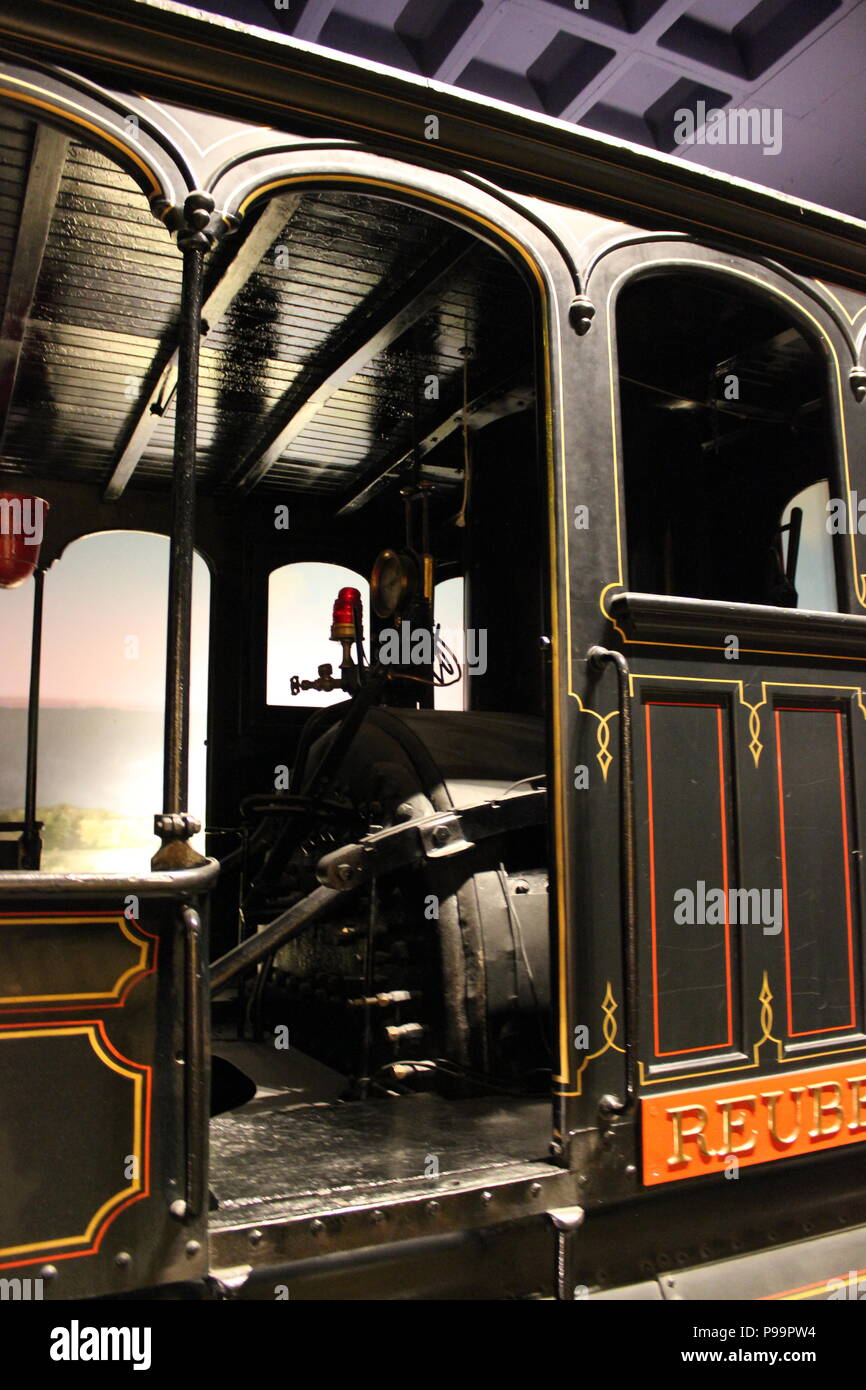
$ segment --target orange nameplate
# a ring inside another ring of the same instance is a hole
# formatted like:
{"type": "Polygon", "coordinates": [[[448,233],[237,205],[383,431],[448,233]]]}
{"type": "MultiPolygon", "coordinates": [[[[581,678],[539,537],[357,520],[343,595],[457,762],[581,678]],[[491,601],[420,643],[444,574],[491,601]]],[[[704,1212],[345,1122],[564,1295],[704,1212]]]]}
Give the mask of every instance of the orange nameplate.
{"type": "Polygon", "coordinates": [[[709,1174],[735,1171],[738,1165],[746,1166],[830,1149],[866,1139],[866,1060],[853,1063],[709,1086],[642,1099],[643,1183],[651,1185],[709,1174]]]}

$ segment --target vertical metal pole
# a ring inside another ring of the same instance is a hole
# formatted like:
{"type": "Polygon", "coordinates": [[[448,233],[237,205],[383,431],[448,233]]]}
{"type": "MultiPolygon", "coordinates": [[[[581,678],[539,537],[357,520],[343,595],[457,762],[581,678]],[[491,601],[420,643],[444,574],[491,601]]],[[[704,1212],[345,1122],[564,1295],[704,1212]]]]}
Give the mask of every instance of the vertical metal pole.
{"type": "Polygon", "coordinates": [[[179,376],[176,411],[167,633],[163,810],[171,813],[187,811],[191,614],[194,537],[197,393],[203,273],[203,257],[198,249],[185,249],[184,256],[179,344],[179,376]]]}
{"type": "Polygon", "coordinates": [[[184,208],[185,225],[177,237],[184,256],[178,350],[178,383],[175,428],[167,629],[163,790],[163,813],[156,821],[156,831],[164,841],[153,861],[153,868],[183,867],[201,861],[185,842],[196,827],[187,816],[189,741],[192,582],[194,553],[196,438],[199,358],[204,260],[210,241],[205,231],[214,202],[205,194],[190,194],[184,208]]]}
{"type": "Polygon", "coordinates": [[[34,573],[34,591],[32,621],[31,654],[28,705],[24,819],[25,823],[23,834],[24,867],[33,870],[39,870],[41,854],[41,839],[36,821],[39,711],[44,585],[44,571],[38,566],[34,573]]]}
{"type": "Polygon", "coordinates": [[[208,1157],[207,1140],[208,1118],[208,1086],[206,1032],[207,1026],[203,926],[198,911],[188,905],[181,912],[184,936],[185,1010],[185,1037],[186,1057],[184,1102],[185,1118],[185,1202],[184,1219],[192,1220],[206,1212],[208,1157]]]}

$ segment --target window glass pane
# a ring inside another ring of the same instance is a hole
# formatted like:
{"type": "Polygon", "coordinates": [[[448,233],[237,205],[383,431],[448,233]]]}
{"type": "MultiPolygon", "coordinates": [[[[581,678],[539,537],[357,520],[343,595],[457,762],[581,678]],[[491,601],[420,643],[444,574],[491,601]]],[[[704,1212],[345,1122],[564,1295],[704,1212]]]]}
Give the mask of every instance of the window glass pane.
{"type": "MultiPolygon", "coordinates": [[[[22,820],[26,762],[27,707],[30,665],[30,649],[34,583],[32,578],[19,588],[0,591],[0,611],[2,615],[3,661],[0,667],[0,820],[22,820]]],[[[0,835],[3,840],[16,840],[20,838],[20,831],[0,835]]]]}
{"type": "MultiPolygon", "coordinates": [[[[820,480],[793,497],[783,512],[781,525],[789,526],[793,509],[798,507],[802,513],[798,553],[794,582],[797,593],[797,607],[801,609],[831,612],[838,610],[832,536],[827,527],[830,492],[827,480],[820,480]]],[[[789,532],[783,532],[783,554],[787,567],[789,548],[789,532]]]]}
{"type": "Polygon", "coordinates": [[[780,518],[793,493],[818,501],[813,488],[834,475],[835,447],[826,363],[819,341],[790,319],[777,299],[748,292],[725,276],[667,275],[640,276],[622,289],[617,308],[623,470],[628,557],[627,588],[647,593],[783,607],[806,606],[805,590],[816,593],[816,607],[836,609],[828,535],[818,536],[823,522],[813,510],[804,521],[801,595],[783,570],[788,533],[780,532],[780,518]]]}
{"type": "Polygon", "coordinates": [[[319,664],[330,663],[338,678],[342,649],[339,643],[330,641],[331,620],[333,604],[341,587],[353,587],[360,591],[364,608],[365,653],[369,662],[369,585],[361,576],[345,567],[317,562],[296,562],[273,571],[269,577],[266,701],[268,705],[324,706],[347,698],[343,691],[305,691],[296,697],[291,696],[290,685],[292,675],[309,680],[317,678],[319,664]]]}
{"type": "Polygon", "coordinates": [[[434,691],[434,705],[435,709],[463,710],[466,706],[465,638],[464,619],[464,580],[462,575],[442,581],[436,585],[434,599],[435,621],[440,627],[440,638],[456,656],[461,668],[461,677],[458,683],[444,687],[436,687],[434,691]]]}

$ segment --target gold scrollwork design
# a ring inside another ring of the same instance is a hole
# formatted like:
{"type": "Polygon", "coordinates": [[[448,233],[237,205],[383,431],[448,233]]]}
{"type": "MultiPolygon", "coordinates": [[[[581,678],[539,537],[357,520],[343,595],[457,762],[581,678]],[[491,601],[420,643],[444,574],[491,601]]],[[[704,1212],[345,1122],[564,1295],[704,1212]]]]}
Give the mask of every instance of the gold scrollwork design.
{"type": "Polygon", "coordinates": [[[760,739],[761,727],[759,710],[768,703],[768,688],[775,686],[781,689],[795,689],[841,691],[856,695],[858,707],[866,720],[866,713],[862,688],[858,686],[842,686],[813,683],[799,683],[766,681],[761,684],[762,698],[754,704],[745,699],[742,682],[739,683],[739,696],[741,704],[749,710],[749,728],[751,739],[749,746],[757,769],[763,747],[760,739]]]}
{"type": "Polygon", "coordinates": [[[624,1054],[626,1049],[617,1043],[618,1023],[616,1016],[618,1005],[613,994],[611,982],[607,981],[605,994],[601,1006],[603,1016],[602,1029],[604,1040],[603,1045],[594,1052],[586,1055],[576,1075],[576,1088],[574,1094],[578,1096],[582,1094],[582,1080],[583,1074],[589,1063],[611,1050],[624,1054]]]}
{"type": "Polygon", "coordinates": [[[778,1062],[783,1062],[783,1042],[772,1033],[774,1019],[772,1003],[774,997],[769,985],[767,970],[763,972],[762,986],[758,997],[761,1005],[760,1020],[762,1031],[761,1038],[755,1043],[753,1056],[755,1065],[759,1065],[761,1049],[766,1042],[776,1044],[778,1062]]]}
{"type": "Polygon", "coordinates": [[[608,773],[614,756],[610,751],[610,736],[609,721],[620,713],[616,709],[604,715],[593,709],[584,705],[579,695],[572,691],[570,693],[577,702],[581,713],[591,715],[597,722],[596,734],[598,750],[596,754],[596,759],[600,767],[604,781],[607,781],[608,773]]]}

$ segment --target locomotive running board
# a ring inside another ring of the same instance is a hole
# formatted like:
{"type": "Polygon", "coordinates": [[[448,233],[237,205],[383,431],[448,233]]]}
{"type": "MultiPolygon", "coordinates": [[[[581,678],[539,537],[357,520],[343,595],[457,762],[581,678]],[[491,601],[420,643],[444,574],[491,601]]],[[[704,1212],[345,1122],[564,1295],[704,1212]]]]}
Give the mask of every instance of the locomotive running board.
{"type": "Polygon", "coordinates": [[[211,1215],[209,1237],[213,1277],[231,1285],[244,1270],[276,1267],[377,1247],[448,1236],[535,1219],[545,1221],[549,1213],[577,1202],[577,1175],[542,1162],[526,1162],[500,1166],[474,1175],[470,1185],[465,1178],[450,1178],[440,1185],[427,1183],[424,1190],[384,1196],[358,1188],[349,1203],[318,1207],[272,1220],[247,1220],[234,1225],[229,1216],[216,1212],[211,1215]]]}

